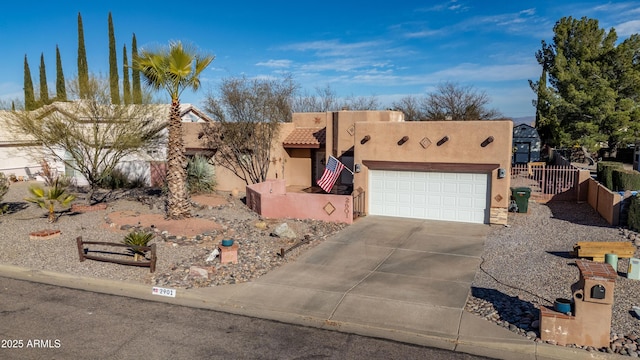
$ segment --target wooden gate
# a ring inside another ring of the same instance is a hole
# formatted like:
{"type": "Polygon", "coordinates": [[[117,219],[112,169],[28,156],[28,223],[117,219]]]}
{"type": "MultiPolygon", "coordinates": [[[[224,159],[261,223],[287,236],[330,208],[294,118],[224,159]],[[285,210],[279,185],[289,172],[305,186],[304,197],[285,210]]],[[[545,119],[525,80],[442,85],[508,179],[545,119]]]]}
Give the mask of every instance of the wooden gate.
{"type": "Polygon", "coordinates": [[[513,164],[511,168],[511,187],[529,187],[531,190],[531,197],[539,201],[544,202],[551,200],[576,200],[578,196],[579,169],[571,165],[548,165],[544,162],[523,164],[513,164]]]}

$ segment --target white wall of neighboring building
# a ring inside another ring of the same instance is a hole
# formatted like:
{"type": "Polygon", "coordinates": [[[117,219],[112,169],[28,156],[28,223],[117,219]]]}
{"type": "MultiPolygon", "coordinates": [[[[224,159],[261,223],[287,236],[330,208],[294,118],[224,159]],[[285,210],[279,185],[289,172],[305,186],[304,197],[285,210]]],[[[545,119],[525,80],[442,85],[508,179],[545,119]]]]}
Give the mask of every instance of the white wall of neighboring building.
{"type": "Polygon", "coordinates": [[[30,153],[26,149],[17,147],[4,147],[0,146],[0,172],[4,173],[7,176],[14,175],[18,178],[32,176],[41,170],[41,165],[39,161],[33,159],[30,153]]]}
{"type": "MultiPolygon", "coordinates": [[[[37,148],[32,146],[24,148],[23,144],[34,143],[29,138],[22,135],[20,139],[8,132],[6,128],[0,127],[0,171],[8,176],[12,174],[18,177],[26,177],[30,174],[34,175],[42,171],[42,155],[37,154],[37,148]]],[[[146,149],[123,158],[117,168],[129,174],[132,180],[143,176],[149,185],[151,178],[149,161],[166,161],[167,132],[166,127],[163,131],[163,139],[155,149],[146,149]]],[[[51,170],[59,174],[73,177],[77,185],[87,185],[88,183],[85,177],[67,166],[62,159],[66,160],[71,158],[61,149],[54,152],[60,159],[51,158],[47,160],[51,170]]],[[[211,122],[212,120],[190,104],[181,104],[181,120],[186,123],[196,123],[211,122]]],[[[166,104],[163,112],[161,117],[168,116],[170,105],[166,104]]],[[[9,111],[0,111],[0,120],[5,116],[11,116],[9,111]]],[[[69,103],[59,103],[61,108],[68,107],[69,103]]]]}

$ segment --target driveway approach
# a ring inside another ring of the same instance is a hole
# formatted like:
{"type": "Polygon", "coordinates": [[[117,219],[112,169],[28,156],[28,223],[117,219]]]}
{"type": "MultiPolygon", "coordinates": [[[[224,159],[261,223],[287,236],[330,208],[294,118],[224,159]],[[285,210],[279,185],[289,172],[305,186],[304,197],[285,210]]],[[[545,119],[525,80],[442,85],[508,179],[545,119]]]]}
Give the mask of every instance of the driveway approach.
{"type": "Polygon", "coordinates": [[[413,332],[455,339],[472,280],[478,267],[488,226],[372,216],[360,220],[305,254],[295,262],[280,268],[262,277],[247,289],[252,295],[234,299],[236,304],[253,308],[262,307],[270,311],[297,313],[302,316],[308,315],[344,324],[355,323],[372,327],[413,332]],[[270,299],[280,298],[280,301],[264,301],[266,297],[270,299]]]}
{"type": "Polygon", "coordinates": [[[240,313],[284,321],[355,333],[482,355],[503,358],[505,350],[515,354],[514,359],[526,354],[533,355],[536,351],[535,343],[462,310],[471,291],[471,284],[481,261],[485,239],[489,229],[487,225],[373,216],[367,216],[308,251],[295,261],[268,273],[255,281],[217,289],[213,288],[193,290],[210,300],[213,293],[221,306],[237,309],[240,313]]]}
{"type": "Polygon", "coordinates": [[[119,295],[209,309],[273,320],[359,334],[504,359],[585,359],[594,354],[579,350],[533,342],[463,310],[476,272],[480,265],[484,242],[489,229],[487,225],[367,216],[307,251],[294,262],[286,264],[251,282],[232,285],[183,290],[178,288],[175,299],[151,295],[151,286],[107,280],[83,278],[71,275],[26,269],[0,264],[0,276],[119,295]]]}

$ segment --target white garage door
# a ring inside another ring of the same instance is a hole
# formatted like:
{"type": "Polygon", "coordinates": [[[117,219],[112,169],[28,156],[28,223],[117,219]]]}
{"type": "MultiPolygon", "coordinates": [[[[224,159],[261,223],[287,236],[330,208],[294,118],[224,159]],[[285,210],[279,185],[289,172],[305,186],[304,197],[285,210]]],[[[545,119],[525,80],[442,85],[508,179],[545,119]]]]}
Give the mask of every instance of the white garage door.
{"type": "Polygon", "coordinates": [[[487,223],[489,218],[488,185],[488,174],[468,173],[422,172],[407,171],[369,170],[369,211],[370,215],[376,215],[478,223],[487,223]]]}

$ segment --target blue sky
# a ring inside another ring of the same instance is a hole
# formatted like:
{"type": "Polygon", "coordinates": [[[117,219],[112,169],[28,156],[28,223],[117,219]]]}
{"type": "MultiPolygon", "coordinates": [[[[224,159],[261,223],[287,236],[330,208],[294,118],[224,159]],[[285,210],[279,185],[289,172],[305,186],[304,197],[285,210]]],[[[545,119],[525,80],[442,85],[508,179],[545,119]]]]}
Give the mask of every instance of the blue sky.
{"type": "Polygon", "coordinates": [[[492,100],[490,105],[509,117],[531,116],[536,113],[530,101],[535,97],[526,80],[539,78],[540,68],[534,57],[543,39],[551,43],[553,24],[563,16],[598,18],[601,28],[615,28],[620,40],[640,31],[640,1],[476,1],[460,0],[438,1],[324,1],[320,2],[260,1],[130,1],[13,1],[4,4],[0,16],[0,35],[3,39],[0,60],[0,99],[23,98],[23,58],[27,55],[37,94],[40,54],[44,52],[49,90],[55,90],[55,45],[60,47],[65,76],[68,80],[77,74],[77,13],[82,13],[89,68],[92,73],[108,75],[108,13],[112,11],[118,54],[118,64],[122,62],[122,47],[127,44],[129,58],[132,33],[136,34],[139,48],[166,45],[172,40],[183,40],[217,57],[202,76],[203,86],[199,92],[183,94],[182,101],[199,105],[209,89],[215,89],[222,78],[233,76],[272,77],[288,72],[309,94],[328,85],[340,96],[376,96],[385,107],[407,95],[423,95],[432,91],[440,82],[451,81],[486,92],[492,100]]]}

